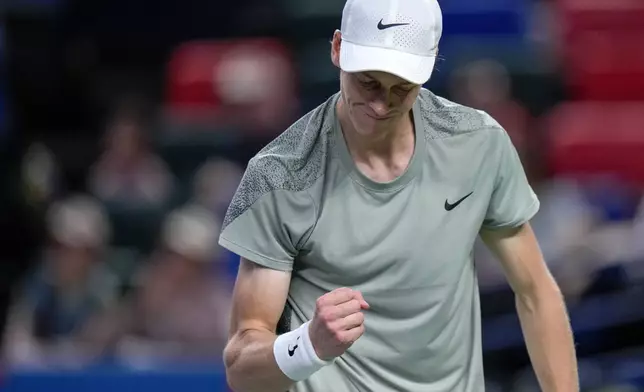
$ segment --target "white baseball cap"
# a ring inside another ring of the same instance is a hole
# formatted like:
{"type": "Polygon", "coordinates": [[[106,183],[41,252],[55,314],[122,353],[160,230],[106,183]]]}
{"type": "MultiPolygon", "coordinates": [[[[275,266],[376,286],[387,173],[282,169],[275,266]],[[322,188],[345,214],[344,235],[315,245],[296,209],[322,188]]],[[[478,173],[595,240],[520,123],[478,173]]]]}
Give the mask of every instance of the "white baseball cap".
{"type": "Polygon", "coordinates": [[[340,55],[340,67],[344,72],[380,71],[390,73],[416,84],[423,84],[428,81],[432,73],[438,51],[438,46],[442,33],[442,13],[437,0],[347,0],[343,12],[341,26],[342,39],[340,55]]]}

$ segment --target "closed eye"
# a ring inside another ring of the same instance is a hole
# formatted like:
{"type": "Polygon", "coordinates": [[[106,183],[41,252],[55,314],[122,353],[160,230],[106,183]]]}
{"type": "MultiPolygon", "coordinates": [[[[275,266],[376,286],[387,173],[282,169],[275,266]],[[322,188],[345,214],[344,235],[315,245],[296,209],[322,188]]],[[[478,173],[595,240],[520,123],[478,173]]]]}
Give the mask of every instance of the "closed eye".
{"type": "Polygon", "coordinates": [[[397,95],[404,96],[411,92],[412,91],[414,87],[395,87],[393,90],[397,95]]]}
{"type": "Polygon", "coordinates": [[[371,90],[375,90],[379,88],[380,88],[380,83],[379,83],[376,81],[360,81],[360,84],[367,89],[371,90]]]}

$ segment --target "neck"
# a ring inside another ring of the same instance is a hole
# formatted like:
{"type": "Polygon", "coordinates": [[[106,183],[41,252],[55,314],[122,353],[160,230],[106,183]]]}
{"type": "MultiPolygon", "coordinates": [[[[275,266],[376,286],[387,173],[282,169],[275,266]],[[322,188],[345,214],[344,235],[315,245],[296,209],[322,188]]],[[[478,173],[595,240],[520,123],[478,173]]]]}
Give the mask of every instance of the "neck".
{"type": "Polygon", "coordinates": [[[336,107],[338,117],[347,146],[354,159],[363,160],[379,159],[383,160],[392,161],[408,158],[413,154],[415,140],[414,125],[412,119],[411,112],[407,115],[393,127],[374,134],[364,135],[359,133],[355,128],[348,115],[348,109],[341,98],[339,99],[336,107]]]}

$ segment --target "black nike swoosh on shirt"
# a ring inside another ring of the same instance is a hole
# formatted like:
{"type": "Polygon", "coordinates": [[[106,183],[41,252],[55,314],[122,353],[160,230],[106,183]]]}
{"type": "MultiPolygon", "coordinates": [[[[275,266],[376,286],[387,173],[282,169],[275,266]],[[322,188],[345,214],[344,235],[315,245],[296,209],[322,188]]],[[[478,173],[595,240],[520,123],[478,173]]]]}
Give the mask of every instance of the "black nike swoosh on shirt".
{"type": "Polygon", "coordinates": [[[397,23],[387,24],[383,24],[383,19],[381,19],[378,24],[377,27],[379,30],[384,30],[393,27],[408,25],[410,24],[408,23],[397,23]]]}
{"type": "Polygon", "coordinates": [[[450,211],[454,209],[455,208],[466,199],[474,193],[472,192],[470,192],[470,193],[464,196],[460,199],[454,203],[449,203],[447,199],[445,202],[445,203],[444,207],[446,211],[450,211]]]}

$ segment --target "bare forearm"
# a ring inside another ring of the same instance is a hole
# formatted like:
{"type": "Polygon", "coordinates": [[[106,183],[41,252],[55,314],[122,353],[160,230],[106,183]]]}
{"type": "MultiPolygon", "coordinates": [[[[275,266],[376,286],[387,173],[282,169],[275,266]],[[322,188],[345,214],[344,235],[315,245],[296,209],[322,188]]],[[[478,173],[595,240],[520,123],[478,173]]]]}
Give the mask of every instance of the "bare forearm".
{"type": "Polygon", "coordinates": [[[283,392],[288,390],[293,383],[279,368],[273,355],[273,346],[276,336],[268,331],[249,331],[233,337],[227,347],[224,356],[228,381],[235,392],[283,392]]]}
{"type": "Polygon", "coordinates": [[[516,305],[528,351],[541,388],[545,392],[571,392],[579,390],[576,358],[573,338],[563,299],[558,290],[547,288],[536,294],[525,296],[517,295],[516,305]]]}

